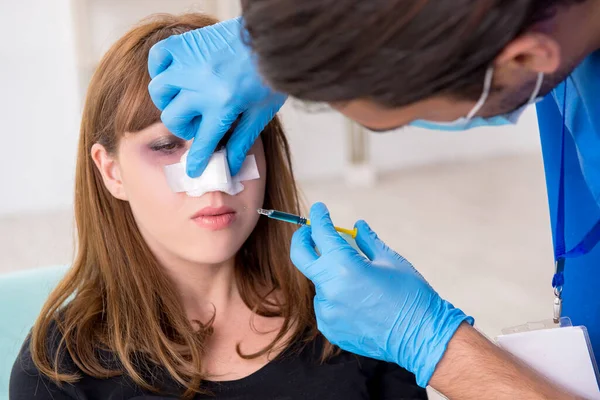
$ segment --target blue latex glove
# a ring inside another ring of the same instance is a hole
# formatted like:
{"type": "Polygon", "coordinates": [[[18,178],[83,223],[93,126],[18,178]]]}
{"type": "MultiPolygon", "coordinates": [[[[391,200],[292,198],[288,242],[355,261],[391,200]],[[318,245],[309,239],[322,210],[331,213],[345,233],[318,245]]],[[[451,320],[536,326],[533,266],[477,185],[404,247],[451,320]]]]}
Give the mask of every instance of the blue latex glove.
{"type": "Polygon", "coordinates": [[[295,234],[292,241],[291,258],[295,265],[316,285],[314,304],[319,329],[329,341],[347,351],[372,358],[395,363],[415,374],[419,385],[425,387],[428,383],[449,342],[459,325],[465,320],[472,324],[474,320],[441,298],[409,262],[385,245],[364,221],[357,222],[358,234],[355,241],[366,257],[359,253],[335,231],[325,204],[317,203],[310,210],[311,227],[301,227],[295,234]],[[315,245],[319,250],[320,256],[315,250],[315,245]]]}
{"type": "Polygon", "coordinates": [[[153,46],[149,55],[149,72],[152,80],[149,86],[150,95],[154,103],[162,112],[161,118],[166,127],[175,135],[186,140],[194,139],[187,160],[187,174],[194,177],[202,173],[217,145],[241,114],[240,120],[226,146],[231,172],[234,176],[239,170],[248,151],[260,133],[271,120],[286,100],[286,96],[274,92],[263,83],[249,49],[242,41],[242,19],[238,18],[200,29],[169,37],[153,46]]]}

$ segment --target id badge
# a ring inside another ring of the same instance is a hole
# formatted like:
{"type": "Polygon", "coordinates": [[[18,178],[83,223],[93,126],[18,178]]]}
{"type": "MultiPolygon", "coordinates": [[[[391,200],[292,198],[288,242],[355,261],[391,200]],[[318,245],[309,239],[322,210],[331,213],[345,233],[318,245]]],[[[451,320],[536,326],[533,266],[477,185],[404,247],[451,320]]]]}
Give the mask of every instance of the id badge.
{"type": "Polygon", "coordinates": [[[574,394],[587,399],[600,400],[600,388],[598,384],[598,369],[592,349],[587,330],[584,326],[573,326],[568,318],[560,318],[559,323],[555,323],[554,320],[535,322],[503,330],[501,335],[496,338],[497,344],[549,380],[574,394]]]}

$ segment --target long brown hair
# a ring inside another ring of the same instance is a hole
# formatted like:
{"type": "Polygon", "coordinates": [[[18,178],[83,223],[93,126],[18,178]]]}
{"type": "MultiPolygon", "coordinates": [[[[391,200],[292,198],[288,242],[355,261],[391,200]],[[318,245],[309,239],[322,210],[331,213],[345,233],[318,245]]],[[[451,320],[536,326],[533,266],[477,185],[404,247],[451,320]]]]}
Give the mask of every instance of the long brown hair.
{"type": "MultiPolygon", "coordinates": [[[[139,357],[162,368],[184,389],[186,398],[201,392],[203,346],[211,330],[211,325],[188,320],[177,292],[141,236],[128,203],[115,198],[107,191],[90,155],[92,144],[101,143],[109,153],[115,153],[119,141],[125,132],[137,132],[160,120],[160,113],[151,102],[147,89],[150,80],[147,70],[147,56],[152,45],[167,37],[216,23],[216,19],[200,14],[188,14],[180,16],[157,15],[138,25],[116,42],[103,58],[90,83],[82,119],[76,169],[75,208],[78,242],[76,260],[64,278],[49,296],[32,330],[31,349],[33,360],[39,371],[58,383],[76,381],[80,376],[61,369],[61,360],[66,350],[83,374],[103,378],[126,374],[144,389],[157,390],[145,376],[139,357]],[[49,334],[54,323],[62,336],[57,352],[51,355],[48,349],[49,334]],[[107,365],[98,354],[99,347],[112,352],[118,360],[119,367],[107,365]]],[[[282,317],[284,321],[280,331],[272,343],[258,353],[243,357],[257,357],[282,346],[313,341],[318,335],[313,308],[314,287],[292,265],[289,258],[289,245],[294,228],[287,224],[268,223],[262,218],[237,256],[236,279],[244,302],[258,315],[282,317]],[[263,288],[278,292],[280,301],[268,300],[263,288]]],[[[262,133],[267,169],[265,207],[299,213],[300,206],[292,169],[289,146],[279,121],[275,118],[262,133]]],[[[333,346],[326,344],[322,356],[324,360],[333,353],[333,346]]]]}

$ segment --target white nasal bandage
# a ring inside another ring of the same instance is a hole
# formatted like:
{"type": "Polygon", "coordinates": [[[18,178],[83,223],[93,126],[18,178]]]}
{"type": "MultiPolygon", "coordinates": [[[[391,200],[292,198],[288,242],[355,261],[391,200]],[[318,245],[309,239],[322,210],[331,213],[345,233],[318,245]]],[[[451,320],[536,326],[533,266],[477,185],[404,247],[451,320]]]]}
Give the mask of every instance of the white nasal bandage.
{"type": "Polygon", "coordinates": [[[220,191],[231,195],[235,195],[241,192],[245,188],[241,182],[260,178],[259,173],[254,155],[250,155],[246,157],[238,174],[232,177],[230,171],[228,163],[226,150],[219,150],[214,153],[202,175],[196,178],[190,178],[186,172],[187,151],[181,158],[179,163],[175,164],[169,165],[164,168],[167,181],[171,189],[175,192],[186,192],[187,196],[197,197],[201,196],[208,192],[220,191]]]}

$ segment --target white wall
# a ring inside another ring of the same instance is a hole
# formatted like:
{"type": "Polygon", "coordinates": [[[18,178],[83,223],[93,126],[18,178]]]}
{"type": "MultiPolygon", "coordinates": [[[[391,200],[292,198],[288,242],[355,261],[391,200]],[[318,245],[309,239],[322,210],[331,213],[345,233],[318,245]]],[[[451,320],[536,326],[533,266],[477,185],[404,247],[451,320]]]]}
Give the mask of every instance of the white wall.
{"type": "Polygon", "coordinates": [[[191,10],[215,10],[214,0],[196,1],[170,0],[19,0],[0,2],[0,34],[3,39],[0,54],[0,120],[2,124],[2,142],[4,146],[0,162],[0,216],[23,212],[40,212],[70,208],[72,204],[75,161],[82,97],[86,80],[95,63],[108,46],[133,23],[153,12],[181,12],[191,10]],[[77,46],[76,39],[77,32],[85,34],[87,42],[77,46]],[[81,20],[84,12],[91,13],[90,20],[81,20]],[[83,50],[84,54],[77,54],[76,49],[83,50]],[[72,15],[82,8],[82,14],[72,15]]]}
{"type": "Polygon", "coordinates": [[[189,0],[87,0],[90,21],[91,41],[91,51],[97,61],[102,54],[104,54],[113,43],[134,24],[151,14],[160,13],[168,13],[177,14],[185,12],[203,12],[215,14],[217,0],[193,1],[189,0]]]}
{"type": "Polygon", "coordinates": [[[405,128],[395,132],[383,133],[369,133],[371,161],[379,171],[387,171],[420,165],[476,159],[522,153],[540,152],[539,132],[535,107],[531,106],[524,112],[516,126],[510,126],[478,128],[463,132],[454,132],[432,131],[416,128],[405,128]]]}
{"type": "MultiPolygon", "coordinates": [[[[238,0],[210,0],[198,1],[176,0],[20,0],[0,2],[0,32],[4,38],[0,55],[0,116],[3,128],[2,139],[5,146],[0,162],[0,215],[19,212],[55,210],[69,208],[72,202],[73,177],[81,98],[89,75],[102,53],[135,22],[151,13],[162,12],[178,13],[195,10],[217,13],[223,19],[239,14],[238,0]]],[[[409,129],[394,133],[370,135],[370,160],[378,170],[387,171],[414,165],[533,151],[539,149],[534,110],[528,110],[517,128],[484,129],[461,133],[431,132],[409,129]]],[[[282,118],[291,143],[297,176],[300,180],[342,178],[348,165],[347,123],[341,116],[332,112],[306,112],[289,101],[282,111],[282,118]]]]}
{"type": "Polygon", "coordinates": [[[345,131],[347,127],[346,119],[340,114],[331,111],[325,112],[312,112],[306,111],[293,100],[288,100],[280,112],[280,116],[291,147],[296,177],[301,180],[311,180],[328,179],[343,176],[347,160],[348,151],[345,131]]]}
{"type": "Polygon", "coordinates": [[[0,159],[0,215],[25,210],[35,211],[68,207],[71,201],[79,111],[77,100],[77,87],[74,45],[69,0],[19,0],[0,2],[0,36],[2,40],[0,55],[0,120],[2,132],[2,149],[0,159]]]}

